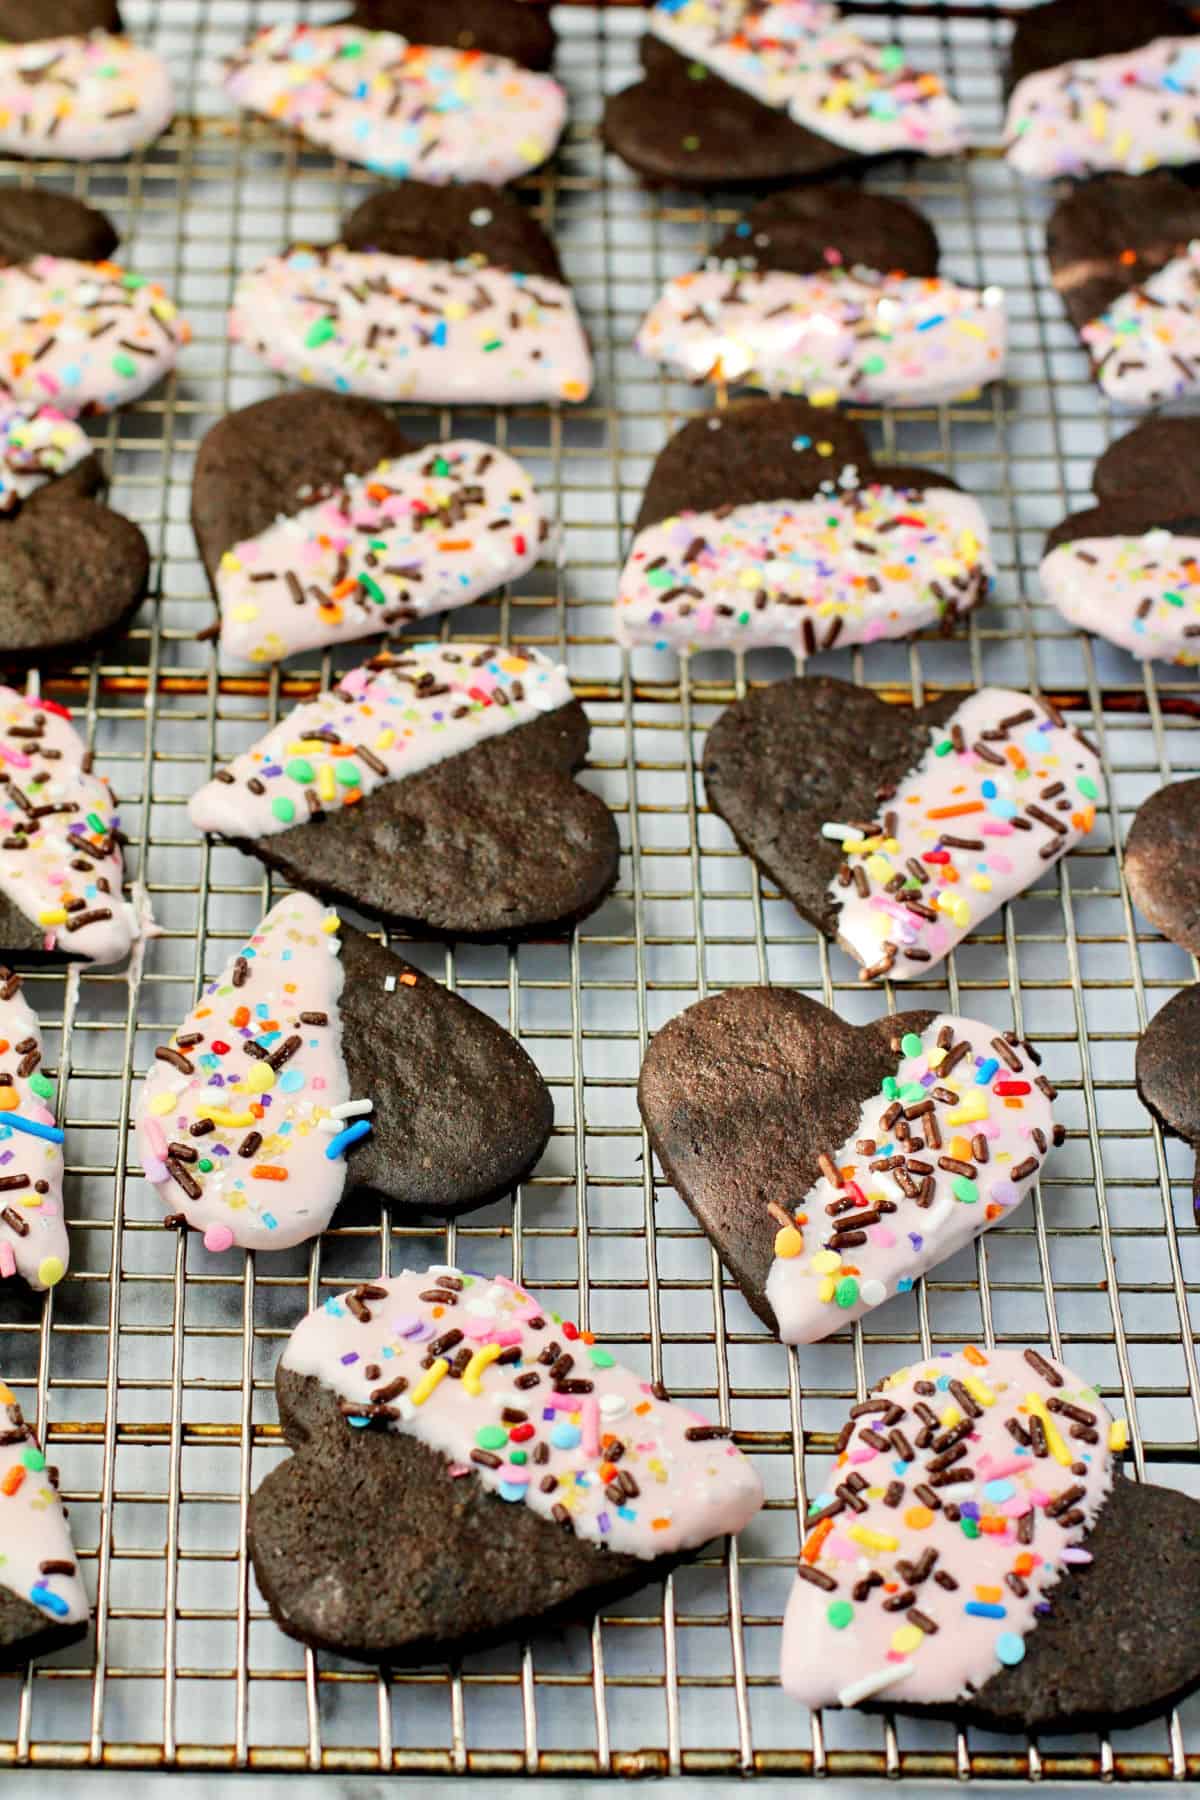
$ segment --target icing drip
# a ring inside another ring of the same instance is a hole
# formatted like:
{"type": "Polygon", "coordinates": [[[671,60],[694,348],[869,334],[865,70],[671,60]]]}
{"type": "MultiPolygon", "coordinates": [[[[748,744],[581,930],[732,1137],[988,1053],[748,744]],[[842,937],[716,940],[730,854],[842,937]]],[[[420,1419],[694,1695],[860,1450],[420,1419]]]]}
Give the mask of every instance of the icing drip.
{"type": "Polygon", "coordinates": [[[0,1585],[30,1603],[50,1621],[62,1625],[85,1623],[90,1614],[61,1500],[47,1470],[45,1456],[26,1425],[12,1389],[0,1381],[0,1405],[5,1413],[0,1439],[0,1585]]]}
{"type": "Polygon", "coordinates": [[[645,1380],[507,1279],[438,1268],[364,1285],[348,1299],[333,1297],[299,1323],[283,1354],[282,1367],[313,1377],[363,1411],[348,1418],[350,1428],[378,1423],[418,1439],[507,1502],[526,1505],[545,1520],[617,1552],[651,1559],[697,1548],[714,1537],[739,1531],[762,1506],[763,1490],[751,1463],[730,1441],[730,1434],[689,1409],[659,1397],[645,1380]]]}
{"type": "Polygon", "coordinates": [[[227,653],[257,662],[278,660],[300,650],[358,638],[467,604],[534,566],[550,527],[528,473],[512,458],[485,443],[465,440],[433,445],[377,466],[364,476],[347,476],[339,490],[234,546],[223,558],[215,580],[221,615],[221,646],[227,653]]]}
{"type": "Polygon", "coordinates": [[[206,1248],[219,1253],[234,1244],[250,1249],[284,1249],[319,1235],[328,1224],[346,1185],[343,1137],[359,1136],[371,1103],[349,1093],[338,1004],[342,986],[338,916],[307,895],[295,893],[278,903],[214,981],[206,984],[200,1002],[150,1066],[137,1109],[144,1171],[167,1207],[203,1233],[206,1248]]]}
{"type": "Polygon", "coordinates": [[[1200,150],[1195,98],[1200,68],[1200,46],[1194,37],[1156,39],[1130,52],[1074,62],[1035,72],[1020,81],[1010,97],[1005,126],[1008,161],[1025,176],[1046,178],[1107,170],[1141,173],[1158,165],[1194,162],[1200,150]]]}
{"type": "Polygon", "coordinates": [[[678,369],[691,380],[741,384],[810,397],[816,404],[831,405],[840,400],[883,404],[936,403],[962,396],[1002,376],[1006,356],[1007,326],[1003,292],[994,286],[978,291],[943,279],[833,267],[819,274],[799,275],[777,269],[747,270],[726,261],[672,279],[641,325],[635,344],[640,354],[678,369]]]}
{"type": "Polygon", "coordinates": [[[948,628],[984,596],[992,578],[987,523],[972,497],[949,489],[903,490],[872,484],[804,501],[762,501],[720,512],[686,512],[639,532],[621,578],[616,617],[617,641],[683,648],[783,646],[802,658],[828,647],[904,636],[941,621],[948,628]]]}
{"type": "Polygon", "coordinates": [[[911,1291],[914,1281],[1010,1214],[1028,1194],[1057,1131],[1051,1114],[1052,1086],[1037,1074],[1032,1053],[978,1021],[942,1014],[919,1034],[910,1032],[900,1042],[896,1071],[863,1106],[857,1126],[842,1145],[828,1147],[828,1169],[805,1194],[787,1223],[780,1207],[771,1208],[780,1225],[765,1290],[784,1343],[818,1342],[893,1296],[911,1291]]]}
{"type": "Polygon", "coordinates": [[[56,1085],[41,1071],[41,1026],[20,990],[20,978],[0,969],[0,1074],[4,1075],[0,1087],[0,1279],[17,1275],[37,1292],[58,1284],[67,1270],[69,1250],[63,1207],[63,1136],[51,1109],[56,1085]]]}
{"type": "Polygon", "coordinates": [[[971,1349],[942,1353],[890,1376],[852,1414],[826,1488],[809,1506],[808,1528],[784,1622],[781,1679],[784,1690],[810,1708],[859,1702],[884,1693],[904,1705],[953,1702],[1022,1660],[1047,1595],[1074,1564],[1091,1561],[1083,1545],[1113,1483],[1112,1452],[1124,1447],[1125,1427],[1114,1426],[1098,1395],[1069,1370],[1033,1351],[971,1349]]]}
{"type": "Polygon", "coordinates": [[[91,453],[93,446],[85,431],[74,421],[52,406],[0,412],[0,515],[13,510],[46,481],[67,473],[91,453]]]}
{"type": "Polygon", "coordinates": [[[12,689],[0,687],[0,892],[45,932],[45,948],[101,963],[119,962],[127,955],[138,930],[131,909],[122,901],[123,859],[116,835],[120,822],[107,781],[85,769],[85,746],[70,722],[69,712],[49,701],[26,698],[12,689]]]}
{"type": "Polygon", "coordinates": [[[122,37],[98,31],[85,36],[68,36],[0,47],[0,153],[87,161],[123,157],[160,136],[174,116],[174,99],[168,68],[158,55],[122,37]]]}
{"type": "Polygon", "coordinates": [[[299,131],[303,137],[341,157],[397,179],[411,177],[433,184],[480,181],[499,186],[527,173],[551,156],[566,121],[566,95],[557,81],[500,56],[413,44],[391,32],[370,32],[348,26],[313,27],[280,25],[265,29],[227,63],[226,87],[237,104],[299,131]]]}
{"type": "Polygon", "coordinates": [[[1170,261],[1144,284],[1123,294],[1102,314],[1082,327],[1081,336],[1092,357],[1099,386],[1112,398],[1131,405],[1147,405],[1198,391],[1200,380],[1200,241],[1190,244],[1185,254],[1170,261]]]}
{"type": "Polygon", "coordinates": [[[442,403],[583,400],[591,389],[592,373],[587,341],[569,288],[541,276],[530,277],[470,259],[452,263],[334,247],[319,249],[300,248],[271,259],[239,280],[229,323],[230,338],[245,344],[274,368],[304,383],[384,399],[442,403]]]}
{"type": "Polygon", "coordinates": [[[1098,633],[1141,660],[1162,660],[1189,667],[1200,665],[1200,538],[1157,527],[1140,536],[1078,538],[1056,546],[1041,563],[1040,580],[1047,596],[1071,624],[1098,633]]]}
{"type": "Polygon", "coordinates": [[[836,8],[812,5],[809,0],[779,0],[773,5],[751,0],[661,0],[648,15],[648,30],[688,59],[703,63],[720,77],[772,107],[788,112],[795,122],[829,141],[868,156],[901,149],[932,155],[950,155],[966,147],[967,131],[962,111],[936,75],[910,68],[899,45],[873,43],[841,27],[836,8]]]}
{"type": "Polygon", "coordinates": [[[462,753],[487,738],[520,727],[572,701],[567,671],[533,650],[513,651],[471,644],[417,645],[384,667],[363,666],[341,677],[337,688],[301,705],[193,796],[188,811],[198,830],[239,838],[264,836],[368,797],[376,788],[462,753]]]}
{"type": "Polygon", "coordinates": [[[20,407],[36,407],[48,401],[72,415],[88,410],[115,410],[147,391],[174,366],[179,347],[188,342],[191,331],[161,287],[110,262],[96,263],[39,255],[28,262],[0,267],[0,385],[20,407]]]}
{"type": "Polygon", "coordinates": [[[841,841],[845,864],[827,891],[839,910],[837,940],[865,965],[861,980],[887,974],[892,981],[923,978],[971,929],[1027,887],[1092,829],[1103,788],[1098,756],[1080,736],[1050,715],[1043,701],[1013,689],[987,688],[968,696],[945,726],[931,728],[931,746],[885,804],[880,829],[865,838],[857,827],[829,821],[823,835],[841,841]],[[889,884],[899,875],[904,884],[894,893],[889,884]]]}

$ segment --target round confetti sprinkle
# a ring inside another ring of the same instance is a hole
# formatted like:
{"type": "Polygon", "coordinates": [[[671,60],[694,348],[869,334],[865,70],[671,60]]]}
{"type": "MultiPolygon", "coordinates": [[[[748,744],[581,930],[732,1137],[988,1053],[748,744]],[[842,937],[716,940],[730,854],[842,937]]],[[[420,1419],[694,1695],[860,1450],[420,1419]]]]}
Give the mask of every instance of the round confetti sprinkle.
{"type": "Polygon", "coordinates": [[[853,1307],[859,1299],[859,1286],[857,1281],[854,1277],[846,1276],[838,1282],[835,1291],[835,1300],[838,1306],[847,1309],[853,1307]]]}
{"type": "Polygon", "coordinates": [[[203,1241],[206,1249],[213,1253],[220,1253],[226,1251],[233,1245],[234,1239],[233,1231],[227,1226],[222,1224],[215,1224],[208,1227],[205,1232],[203,1241]]]}
{"type": "Polygon", "coordinates": [[[65,1265],[59,1257],[51,1255],[43,1259],[38,1265],[38,1278],[41,1284],[48,1288],[58,1284],[62,1279],[65,1273],[65,1265]]]}
{"type": "Polygon", "coordinates": [[[1016,1633],[1006,1632],[996,1637],[995,1652],[1001,1663],[1007,1666],[1015,1666],[1024,1660],[1026,1649],[1023,1638],[1016,1633]]]}
{"type": "Polygon", "coordinates": [[[832,1627],[838,1630],[844,1629],[850,1624],[854,1616],[854,1607],[850,1602],[843,1600],[837,1600],[830,1603],[827,1609],[827,1620],[832,1627]]]}

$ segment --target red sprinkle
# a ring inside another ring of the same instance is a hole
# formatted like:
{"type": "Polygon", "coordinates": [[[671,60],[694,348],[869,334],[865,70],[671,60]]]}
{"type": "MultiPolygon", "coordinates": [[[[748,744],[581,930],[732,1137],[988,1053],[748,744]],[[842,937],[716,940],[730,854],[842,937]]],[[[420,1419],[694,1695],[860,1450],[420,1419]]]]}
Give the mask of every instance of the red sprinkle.
{"type": "Polygon", "coordinates": [[[213,1052],[220,1055],[228,1054],[230,1050],[230,1045],[224,1041],[218,1040],[213,1040],[210,1047],[213,1052]]]}
{"type": "Polygon", "coordinates": [[[1001,1096],[1010,1096],[1027,1095],[1031,1092],[1030,1084],[1020,1081],[995,1081],[993,1085],[993,1092],[1001,1096]]]}
{"type": "Polygon", "coordinates": [[[951,859],[948,851],[927,851],[922,854],[922,861],[932,864],[948,864],[951,859]]]}
{"type": "Polygon", "coordinates": [[[578,1327],[574,1324],[570,1322],[564,1322],[562,1328],[564,1335],[568,1341],[575,1341],[579,1335],[578,1327]]]}
{"type": "Polygon", "coordinates": [[[524,1442],[536,1435],[534,1424],[526,1422],[513,1427],[509,1434],[511,1442],[524,1442]]]}

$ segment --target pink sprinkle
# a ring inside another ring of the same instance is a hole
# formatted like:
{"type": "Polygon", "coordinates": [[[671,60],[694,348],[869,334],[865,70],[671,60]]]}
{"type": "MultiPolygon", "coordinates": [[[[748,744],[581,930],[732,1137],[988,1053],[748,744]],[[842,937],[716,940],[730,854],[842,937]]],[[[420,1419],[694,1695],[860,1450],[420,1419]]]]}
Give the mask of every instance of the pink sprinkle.
{"type": "MultiPolygon", "coordinates": [[[[1000,1480],[1014,1474],[1029,1472],[1029,1459],[1016,1456],[994,1458],[980,1456],[977,1465],[980,1479],[984,1481],[1000,1480]]],[[[1025,1510],[1024,1503],[1021,1510],[1025,1510]]]]}
{"type": "Polygon", "coordinates": [[[530,1480],[529,1468],[509,1462],[502,1463],[499,1469],[495,1472],[500,1480],[517,1485],[528,1485],[530,1480]]]}
{"type": "Polygon", "coordinates": [[[60,390],[60,384],[48,371],[40,371],[38,377],[38,383],[48,394],[58,394],[60,390]]]}
{"type": "Polygon", "coordinates": [[[1026,1496],[1015,1496],[1009,1500],[1001,1504],[999,1511],[1005,1517],[1011,1519],[1018,1518],[1031,1511],[1033,1507],[1026,1496]]]}
{"type": "Polygon", "coordinates": [[[447,1471],[451,1478],[460,1478],[469,1475],[471,1471],[470,1465],[459,1462],[455,1462],[450,1464],[447,1471]]]}
{"type": "Polygon", "coordinates": [[[1092,1554],[1084,1548],[1076,1546],[1067,1546],[1060,1552],[1061,1560],[1066,1563],[1085,1564],[1093,1561],[1092,1554]]]}
{"type": "Polygon", "coordinates": [[[23,753],[14,750],[5,744],[0,743],[0,757],[14,767],[25,768],[31,766],[31,758],[23,753]]]}
{"type": "Polygon", "coordinates": [[[220,1253],[230,1248],[234,1242],[234,1233],[227,1225],[215,1224],[208,1227],[205,1232],[203,1241],[206,1249],[213,1253],[220,1253]]]}
{"type": "Polygon", "coordinates": [[[1013,828],[1009,822],[996,819],[991,819],[984,823],[980,828],[982,836],[1005,837],[1013,835],[1013,828]]]}
{"type": "Polygon", "coordinates": [[[593,1458],[600,1456],[599,1419],[599,1406],[596,1395],[583,1395],[581,1407],[582,1449],[585,1456],[593,1458]]]}
{"type": "Polygon", "coordinates": [[[165,1161],[158,1157],[151,1155],[146,1155],[143,1159],[143,1165],[145,1178],[153,1184],[158,1184],[164,1182],[168,1179],[168,1172],[165,1161]]]}
{"type": "Polygon", "coordinates": [[[894,1246],[896,1242],[895,1234],[889,1229],[881,1225],[877,1225],[868,1229],[868,1239],[875,1246],[885,1248],[894,1246]]]}
{"type": "Polygon", "coordinates": [[[8,1241],[0,1241],[0,1275],[4,1278],[10,1277],[16,1273],[16,1262],[12,1247],[8,1241]]]}
{"type": "Polygon", "coordinates": [[[147,1116],[143,1122],[143,1128],[154,1154],[163,1159],[167,1153],[167,1141],[160,1122],[156,1117],[147,1116]]]}
{"type": "Polygon", "coordinates": [[[852,1562],[857,1560],[859,1553],[858,1547],[844,1535],[834,1532],[825,1541],[823,1548],[824,1552],[842,1561],[852,1562]]]}
{"type": "Polygon", "coordinates": [[[877,1453],[874,1449],[868,1446],[863,1446],[850,1452],[847,1459],[851,1463],[863,1463],[872,1461],[877,1453]]]}
{"type": "Polygon", "coordinates": [[[545,1404],[562,1411],[573,1412],[580,1410],[580,1397],[575,1395],[553,1392],[546,1397],[545,1404]]]}

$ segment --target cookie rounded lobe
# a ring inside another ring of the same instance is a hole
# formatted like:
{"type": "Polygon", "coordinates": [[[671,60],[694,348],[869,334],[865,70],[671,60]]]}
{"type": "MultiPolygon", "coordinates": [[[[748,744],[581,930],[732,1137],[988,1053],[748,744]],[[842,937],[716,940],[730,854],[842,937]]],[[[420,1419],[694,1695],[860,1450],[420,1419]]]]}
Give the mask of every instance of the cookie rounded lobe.
{"type": "Polygon", "coordinates": [[[1164,169],[1141,175],[1107,173],[1075,185],[1056,205],[1047,224],[1047,250],[1054,285],[1071,320],[1078,330],[1104,312],[1116,300],[1186,251],[1189,242],[1200,234],[1200,197],[1184,180],[1164,169]]]}
{"type": "Polygon", "coordinates": [[[408,181],[368,196],[344,219],[341,240],[348,249],[451,262],[478,255],[489,264],[565,284],[565,276],[554,243],[530,212],[512,194],[482,182],[456,184],[449,187],[408,181]]]}
{"type": "Polygon", "coordinates": [[[1200,25],[1188,7],[1172,4],[1172,0],[1148,0],[1133,7],[1123,4],[1123,0],[1046,0],[1019,13],[1013,35],[1006,75],[1007,94],[1028,75],[1076,61],[1128,53],[1158,38],[1188,35],[1200,29],[1200,25]]]}
{"type": "Polygon", "coordinates": [[[3,39],[10,43],[31,43],[56,37],[81,35],[97,30],[120,34],[123,28],[117,0],[6,0],[3,12],[3,39]]]}
{"type": "Polygon", "coordinates": [[[69,476],[36,491],[17,512],[0,521],[0,649],[20,653],[73,648],[109,634],[128,618],[147,592],[150,569],[150,550],[139,526],[79,491],[97,472],[90,457],[69,476]]]}
{"type": "Polygon", "coordinates": [[[1200,985],[1182,989],[1154,1016],[1138,1044],[1135,1063],[1135,1079],[1140,1098],[1167,1128],[1194,1145],[1200,1145],[1200,985]]]}
{"type": "Polygon", "coordinates": [[[933,278],[938,274],[939,248],[936,233],[928,219],[909,203],[865,190],[847,181],[787,189],[758,203],[714,245],[710,254],[721,259],[735,259],[746,265],[803,275],[823,273],[833,264],[933,278]]]}
{"type": "Polygon", "coordinates": [[[1139,808],[1127,837],[1124,855],[1124,870],[1130,894],[1140,911],[1167,937],[1193,953],[1200,954],[1200,778],[1166,786],[1148,797],[1139,808]]]}
{"type": "Polygon", "coordinates": [[[1097,461],[1092,476],[1093,490],[1102,504],[1138,504],[1144,513],[1171,519],[1200,514],[1200,418],[1153,416],[1110,444],[1097,461]]]}
{"type": "Polygon", "coordinates": [[[24,263],[41,254],[82,261],[103,261],[112,256],[120,241],[116,228],[105,214],[75,198],[40,188],[6,188],[0,192],[0,264],[24,263]]]}
{"type": "Polygon", "coordinates": [[[431,45],[503,56],[533,70],[549,70],[553,61],[558,36],[545,9],[520,0],[357,0],[350,21],[368,30],[396,32],[415,44],[431,45]]]}

